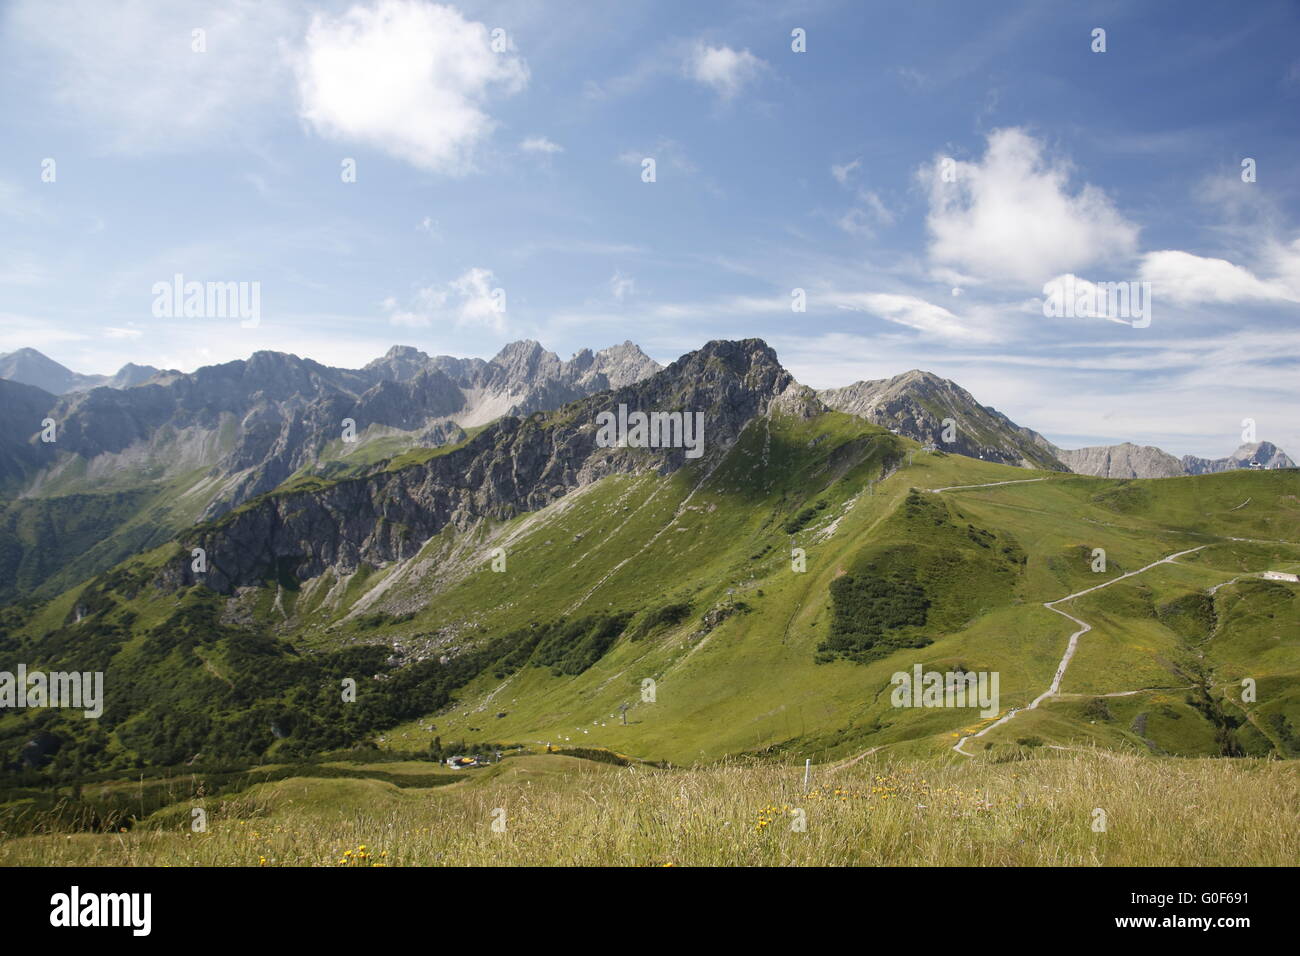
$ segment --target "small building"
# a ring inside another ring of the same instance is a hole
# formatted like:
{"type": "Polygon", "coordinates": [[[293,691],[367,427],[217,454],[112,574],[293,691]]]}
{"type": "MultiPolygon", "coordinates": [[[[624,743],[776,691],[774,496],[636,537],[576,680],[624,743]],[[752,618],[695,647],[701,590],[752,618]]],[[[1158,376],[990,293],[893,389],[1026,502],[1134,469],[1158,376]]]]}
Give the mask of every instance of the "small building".
{"type": "Polygon", "coordinates": [[[1261,577],[1267,580],[1284,581],[1295,583],[1300,583],[1300,575],[1274,571],[1266,571],[1262,573],[1261,577]]]}

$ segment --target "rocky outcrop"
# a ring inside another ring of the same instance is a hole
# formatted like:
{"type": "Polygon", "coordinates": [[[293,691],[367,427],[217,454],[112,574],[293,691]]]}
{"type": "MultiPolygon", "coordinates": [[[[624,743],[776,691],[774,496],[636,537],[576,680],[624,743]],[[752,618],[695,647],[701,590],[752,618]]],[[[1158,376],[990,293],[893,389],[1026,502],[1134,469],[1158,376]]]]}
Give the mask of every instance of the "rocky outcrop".
{"type": "Polygon", "coordinates": [[[689,464],[685,448],[601,447],[597,441],[597,415],[626,407],[627,411],[703,413],[705,457],[723,454],[752,419],[765,413],[793,382],[769,346],[759,340],[712,342],[646,380],[584,398],[552,412],[500,419],[461,447],[417,465],[341,480],[317,490],[276,492],[260,498],[214,522],[198,527],[182,539],[186,549],[201,547],[207,554],[208,570],[195,576],[187,559],[168,566],[159,582],[172,588],[200,582],[223,593],[276,578],[310,579],[330,569],[346,574],[363,563],[375,565],[416,555],[427,540],[448,525],[464,528],[481,518],[503,519],[540,508],[607,475],[652,470],[665,475],[689,464]]]}

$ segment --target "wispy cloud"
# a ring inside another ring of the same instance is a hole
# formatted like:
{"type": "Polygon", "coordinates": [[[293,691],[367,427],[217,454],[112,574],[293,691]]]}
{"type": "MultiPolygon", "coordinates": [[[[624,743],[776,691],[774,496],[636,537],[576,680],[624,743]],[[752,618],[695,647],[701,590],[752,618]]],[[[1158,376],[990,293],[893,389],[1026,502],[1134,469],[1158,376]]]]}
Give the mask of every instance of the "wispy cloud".
{"type": "Polygon", "coordinates": [[[635,282],[633,278],[617,269],[609,281],[610,291],[616,301],[623,302],[635,289],[635,282]]]}
{"type": "Polygon", "coordinates": [[[545,154],[554,154],[564,152],[563,147],[543,136],[534,136],[524,139],[520,144],[520,149],[525,152],[545,154]]]}
{"type": "Polygon", "coordinates": [[[394,297],[386,298],[382,305],[392,325],[410,328],[423,328],[442,323],[462,328],[484,328],[503,335],[507,330],[505,310],[506,300],[504,290],[496,286],[493,271],[482,267],[472,267],[446,284],[420,287],[404,305],[394,297]]]}
{"type": "Polygon", "coordinates": [[[164,4],[130,0],[112,5],[111,24],[105,21],[106,7],[100,0],[72,0],[54,5],[36,0],[17,0],[3,15],[3,32],[22,37],[22,45],[13,49],[28,90],[79,120],[102,147],[125,153],[177,152],[242,134],[267,121],[270,110],[286,88],[287,77],[280,45],[300,35],[302,19],[298,3],[287,0],[213,5],[199,0],[178,0],[164,4]]]}

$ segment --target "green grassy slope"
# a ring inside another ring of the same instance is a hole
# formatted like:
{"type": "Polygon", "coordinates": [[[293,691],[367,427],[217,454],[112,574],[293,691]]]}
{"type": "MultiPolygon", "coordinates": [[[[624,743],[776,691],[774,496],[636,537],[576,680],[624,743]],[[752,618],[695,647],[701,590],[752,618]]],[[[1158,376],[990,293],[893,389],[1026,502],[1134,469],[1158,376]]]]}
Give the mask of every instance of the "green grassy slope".
{"type": "MultiPolygon", "coordinates": [[[[828,759],[882,745],[899,754],[947,753],[958,737],[992,723],[973,710],[894,708],[889,676],[908,669],[997,671],[1002,712],[1028,704],[1049,686],[1075,626],[1043,605],[1191,547],[1204,549],[1061,605],[1088,623],[1058,696],[975,739],[970,748],[995,755],[1022,747],[1099,745],[1148,754],[1294,753],[1300,718],[1297,586],[1239,576],[1300,566],[1300,482],[1294,472],[1234,472],[1190,478],[1123,482],[1030,471],[916,449],[915,444],[845,414],[829,413],[806,419],[780,414],[754,421],[721,461],[706,459],[667,477],[652,472],[603,478],[540,512],[435,536],[414,559],[341,577],[275,583],[223,600],[200,590],[162,597],[141,581],[163,552],[127,563],[117,575],[8,623],[5,656],[76,644],[78,628],[112,629],[107,682],[165,676],[174,708],[193,710],[269,758],[328,739],[338,747],[364,735],[397,750],[423,750],[432,739],[513,741],[569,747],[602,747],[644,759],[683,763],[758,750],[828,759]],[[357,713],[332,702],[350,661],[366,663],[357,713]],[[236,731],[226,725],[258,698],[261,724],[236,731]],[[197,622],[177,648],[178,604],[197,622]],[[1241,701],[1241,679],[1257,681],[1257,700],[1241,701]],[[390,668],[364,648],[405,655],[390,668]],[[1090,570],[1096,547],[1106,549],[1107,571],[1090,570]],[[398,674],[410,691],[392,695],[398,674]]],[[[139,718],[127,718],[106,733],[105,752],[131,754],[140,746],[139,718]]],[[[0,719],[0,749],[30,730],[14,714],[0,719]]],[[[166,741],[167,751],[209,747],[210,740],[166,741]]]]}
{"type": "Polygon", "coordinates": [[[46,600],[141,551],[158,546],[195,521],[209,502],[208,495],[187,493],[202,481],[201,470],[163,482],[150,482],[111,491],[15,499],[0,509],[0,603],[16,600],[46,600]]]}

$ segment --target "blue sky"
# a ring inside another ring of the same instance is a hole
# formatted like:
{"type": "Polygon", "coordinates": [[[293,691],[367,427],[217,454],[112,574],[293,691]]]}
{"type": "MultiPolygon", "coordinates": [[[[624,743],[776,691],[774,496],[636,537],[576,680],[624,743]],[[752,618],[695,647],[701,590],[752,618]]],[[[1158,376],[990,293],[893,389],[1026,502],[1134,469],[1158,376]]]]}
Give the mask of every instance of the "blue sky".
{"type": "Polygon", "coordinates": [[[359,366],[399,342],[433,353],[491,356],[505,342],[529,336],[563,355],[631,339],[664,362],[713,338],[765,337],[800,381],[820,388],[928,368],[1066,447],[1134,439],[1180,454],[1224,455],[1241,442],[1242,419],[1255,419],[1259,436],[1300,452],[1300,6],[1292,2],[1008,3],[432,3],[398,0],[349,3],[9,2],[0,18],[0,351],[32,346],[81,372],[111,372],[127,361],[186,369],[277,348],[336,365],[359,366]],[[229,317],[156,317],[152,287],[179,272],[189,280],[259,283],[261,321],[252,329],[229,317]],[[1093,282],[1151,282],[1149,325],[1112,315],[1045,317],[1044,284],[1066,275],[1093,282]],[[793,29],[806,30],[806,53],[791,50],[793,29]],[[791,312],[794,288],[806,291],[807,311],[791,312]],[[643,159],[655,159],[655,182],[642,181],[643,159]],[[340,175],[345,159],[356,161],[355,183],[340,175]],[[1093,52],[1095,28],[1105,29],[1105,52],[1093,52]],[[1246,158],[1255,160],[1255,182],[1242,182],[1246,158]]]}

